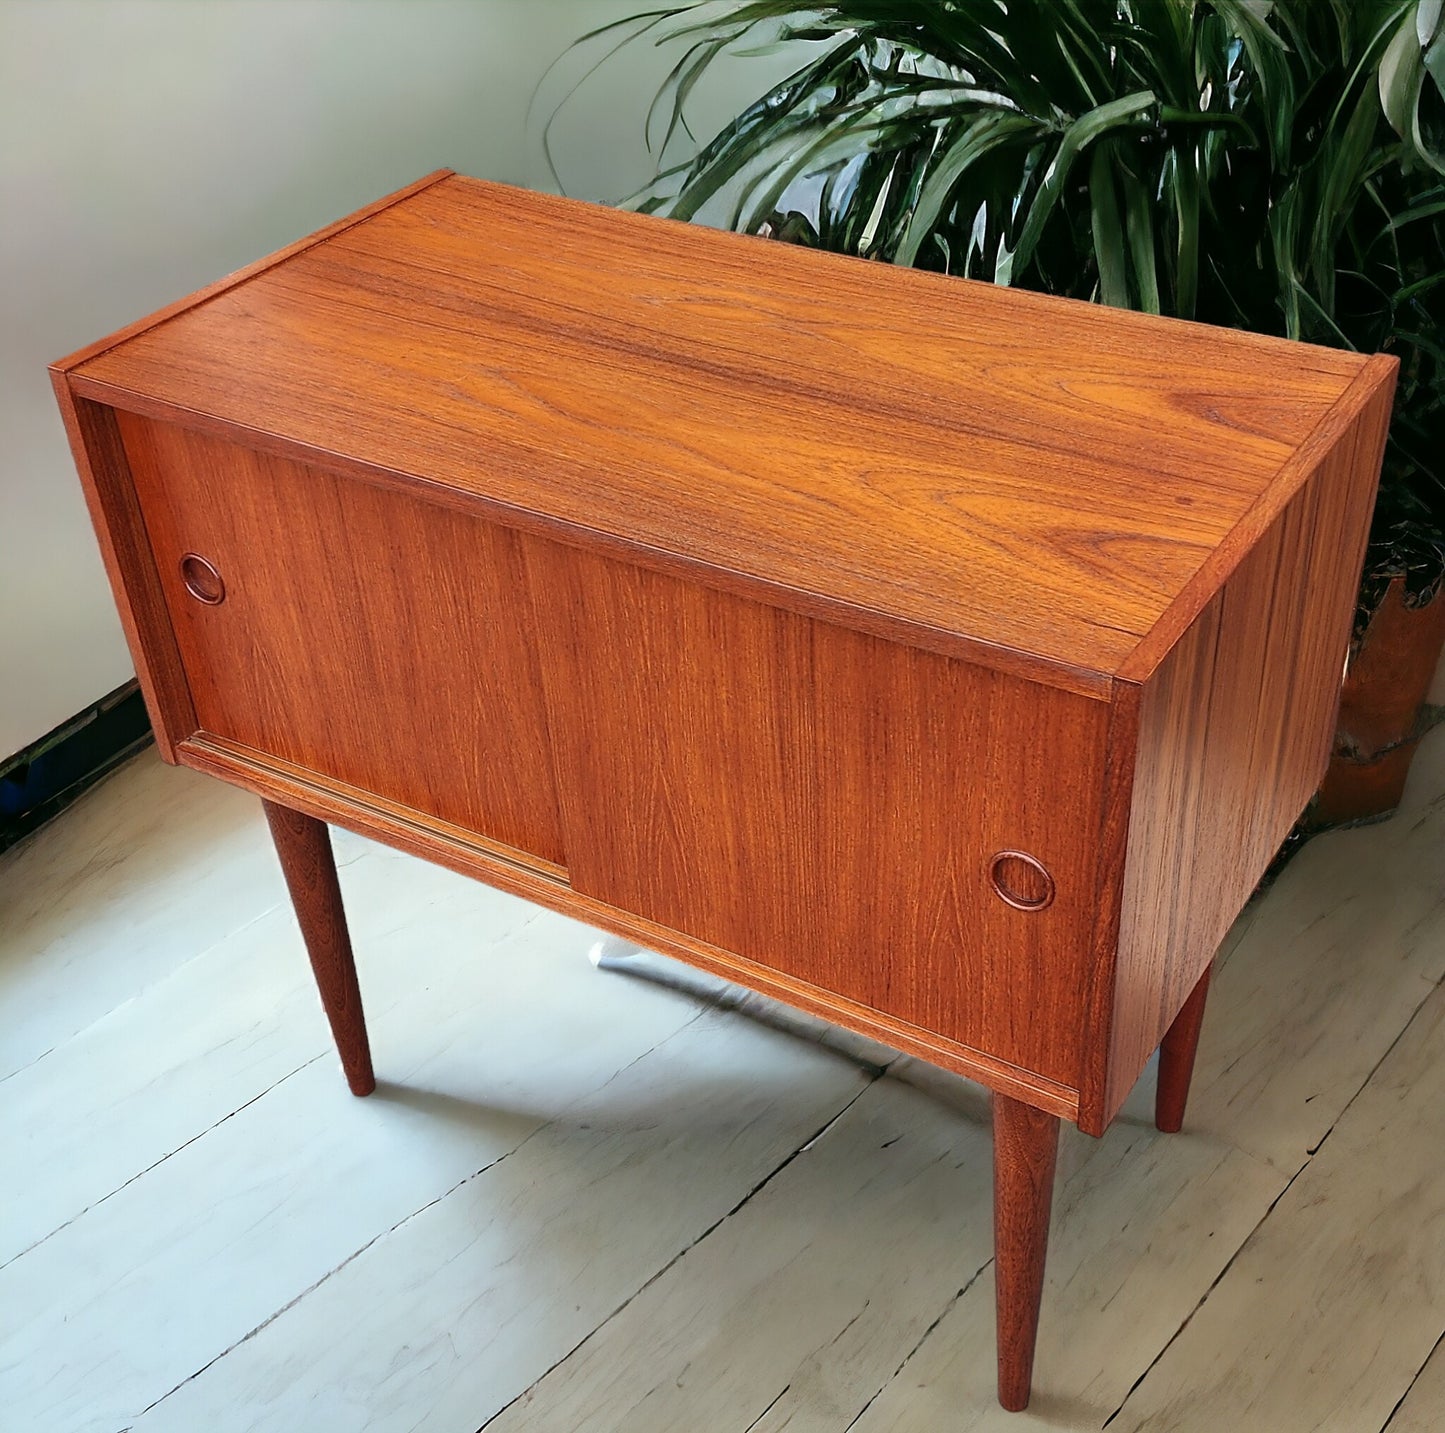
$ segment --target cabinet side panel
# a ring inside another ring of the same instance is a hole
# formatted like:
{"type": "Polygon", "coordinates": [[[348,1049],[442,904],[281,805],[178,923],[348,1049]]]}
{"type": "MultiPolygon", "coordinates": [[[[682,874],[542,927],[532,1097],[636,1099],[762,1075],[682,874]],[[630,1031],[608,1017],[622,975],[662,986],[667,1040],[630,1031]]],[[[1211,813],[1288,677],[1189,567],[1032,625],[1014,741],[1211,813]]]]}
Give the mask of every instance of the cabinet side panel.
{"type": "Polygon", "coordinates": [[[1367,404],[1150,678],[1142,694],[1107,1081],[1100,1123],[1116,1112],[1320,781],[1331,743],[1355,598],[1392,396],[1388,387],[1367,404]]]}
{"type": "Polygon", "coordinates": [[[564,547],[528,545],[573,888],[800,981],[1076,1090],[1080,1067],[1078,1003],[1087,978],[1108,707],[1102,703],[564,547]],[[1053,874],[1057,894],[1044,910],[1016,910],[990,884],[990,858],[1009,848],[1030,853],[1053,874]]]}
{"type": "Polygon", "coordinates": [[[65,373],[52,371],[53,386],[123,628],[162,758],[175,763],[177,744],[197,730],[194,708],[113,409],[73,396],[65,373]]]}

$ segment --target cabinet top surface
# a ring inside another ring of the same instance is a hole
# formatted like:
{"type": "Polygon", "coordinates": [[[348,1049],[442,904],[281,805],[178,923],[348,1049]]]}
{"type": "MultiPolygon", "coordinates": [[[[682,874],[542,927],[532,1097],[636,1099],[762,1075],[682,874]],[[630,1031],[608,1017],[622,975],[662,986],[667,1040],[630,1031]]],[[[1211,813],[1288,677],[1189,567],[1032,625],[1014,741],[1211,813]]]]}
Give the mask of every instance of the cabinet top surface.
{"type": "Polygon", "coordinates": [[[573,528],[788,599],[857,613],[863,623],[1100,693],[1170,609],[1207,599],[1212,573],[1260,512],[1278,504],[1359,394],[1389,380],[1389,362],[828,255],[447,175],[117,341],[68,361],[80,395],[269,434],[322,461],[364,464],[478,495],[521,521],[573,528]]]}

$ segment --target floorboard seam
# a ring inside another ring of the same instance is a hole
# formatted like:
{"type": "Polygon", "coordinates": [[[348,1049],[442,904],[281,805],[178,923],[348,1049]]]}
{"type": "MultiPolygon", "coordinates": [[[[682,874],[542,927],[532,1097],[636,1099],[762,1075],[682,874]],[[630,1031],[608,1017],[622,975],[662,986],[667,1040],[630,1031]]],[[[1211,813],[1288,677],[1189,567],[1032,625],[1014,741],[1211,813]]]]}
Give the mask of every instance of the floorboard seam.
{"type": "Polygon", "coordinates": [[[1340,1121],[1374,1079],[1379,1070],[1391,1056],[1438,990],[1445,988],[1445,976],[1428,985],[1424,996],[1361,1084],[1335,1117],[1317,1144],[1306,1152],[1311,1159],[1321,1150],[1340,1121]]]}
{"type": "Polygon", "coordinates": [[[751,1433],[766,1418],[789,1391],[792,1383],[787,1383],[780,1391],[758,1415],[748,1424],[742,1433],[751,1433]]]}
{"type": "Polygon", "coordinates": [[[1431,985],[1425,997],[1410,1015],[1401,1029],[1352,1095],[1337,1113],[1318,1142],[1306,1151],[1305,1158],[1223,1266],[1191,1310],[1128,1389],[1120,1403],[1100,1427],[1107,1429],[1122,1412],[1133,1395],[1181,1335],[1259,1232],[1297,1179],[1308,1169],[1335,1129],[1409,1031],[1436,991],[1445,985],[1445,979],[1431,985]]]}
{"type": "MultiPolygon", "coordinates": [[[[54,1045],[28,1060],[23,1064],[14,1068],[0,1078],[0,1085],[26,1071],[31,1069],[56,1051],[60,1045],[54,1045]]],[[[71,1036],[67,1037],[67,1041],[75,1038],[84,1031],[75,1031],[71,1036]]],[[[126,997],[129,999],[135,997],[126,997]]],[[[107,1018],[103,1016],[98,1018],[107,1018]]],[[[60,1043],[66,1043],[65,1040],[60,1043]]],[[[106,1012],[109,1014],[114,1012],[106,1012]]]]}
{"type": "Polygon", "coordinates": [[[1445,1331],[1443,1331],[1395,1404],[1381,1428],[1380,1433],[1386,1433],[1414,1387],[1435,1355],[1445,1344],[1445,1331]]]}
{"type": "MultiPolygon", "coordinates": [[[[475,1179],[493,1170],[506,1159],[515,1154],[556,1122],[555,1118],[542,1122],[514,1146],[458,1181],[433,1199],[411,1211],[387,1229],[381,1231],[351,1253],[230,1345],[140,1411],[137,1420],[144,1418],[149,1412],[188,1384],[200,1377],[218,1362],[262,1332],[267,1327],[376,1244],[401,1228],[410,1221],[443,1201],[475,1179]]],[[[675,1031],[629,1062],[623,1069],[630,1068],[681,1031],[675,1031]]],[[[686,1029],[702,1016],[699,1011],[679,1029],[686,1029]]],[[[326,1056],[326,1050],[299,1068],[303,1069],[326,1056]]],[[[623,1071],[619,1070],[600,1088],[604,1089],[623,1071]]],[[[238,1110],[225,1118],[231,1118],[238,1110]]]]}
{"type": "Polygon", "coordinates": [[[280,906],[279,900],[243,922],[185,959],[180,964],[128,995],[111,1008],[67,1035],[55,1045],[0,1077],[0,1085],[30,1069],[62,1047],[81,1037],[128,1005],[142,998],[150,992],[214,950],[220,945],[248,929],[280,906]]]}
{"type": "Polygon", "coordinates": [[[0,1271],[40,1247],[93,1210],[101,1206],[134,1183],[224,1124],[290,1079],[325,1056],[328,1051],[321,1051],[280,1077],[213,1123],[200,1130],[104,1195],[90,1203],[33,1243],[0,1263],[0,1271]]]}
{"type": "MultiPolygon", "coordinates": [[[[688,1030],[709,1012],[705,1009],[697,1009],[683,1024],[618,1068],[592,1092],[573,1103],[580,1103],[582,1098],[590,1099],[604,1091],[643,1060],[649,1057],[665,1044],[688,1030]]],[[[559,1116],[547,1121],[548,1124],[554,1123],[559,1116]]]]}
{"type": "Polygon", "coordinates": [[[1313,1160],[1313,1151],[1306,1151],[1305,1158],[1272,1200],[1264,1213],[1242,1240],[1189,1312],[1130,1386],[1120,1403],[1103,1423],[1100,1429],[1107,1429],[1122,1412],[1135,1392],[1170,1349],[1230,1270],[1291,1187],[1313,1160]]]}
{"type": "Polygon", "coordinates": [[[137,1417],[137,1423],[161,1403],[201,1376],[221,1360],[248,1342],[379,1242],[394,1233],[412,1220],[443,1201],[474,1180],[491,1171],[522,1148],[546,1128],[545,1124],[539,1126],[516,1145],[458,1181],[433,1199],[413,1210],[388,1228],[377,1233],[256,1325],[240,1338],[215,1355],[203,1365],[144,1408],[137,1417]]]}
{"type": "Polygon", "coordinates": [[[872,1076],[854,1095],[810,1136],[795,1148],[759,1181],[733,1206],[682,1248],[611,1311],[573,1347],[556,1360],[528,1386],[486,1418],[476,1433],[481,1433],[515,1404],[526,1398],[556,1370],[602,1331],[633,1302],[667,1274],[676,1264],[740,1210],[798,1158],[815,1144],[882,1078],[882,1074],[872,1076]]]}
{"type": "Polygon", "coordinates": [[[965,1283],[947,1302],[944,1307],[923,1332],[892,1373],[873,1393],[844,1428],[841,1433],[851,1433],[880,1396],[902,1373],[908,1364],[947,1317],[994,1261],[991,1257],[984,1261],[965,1283]]]}

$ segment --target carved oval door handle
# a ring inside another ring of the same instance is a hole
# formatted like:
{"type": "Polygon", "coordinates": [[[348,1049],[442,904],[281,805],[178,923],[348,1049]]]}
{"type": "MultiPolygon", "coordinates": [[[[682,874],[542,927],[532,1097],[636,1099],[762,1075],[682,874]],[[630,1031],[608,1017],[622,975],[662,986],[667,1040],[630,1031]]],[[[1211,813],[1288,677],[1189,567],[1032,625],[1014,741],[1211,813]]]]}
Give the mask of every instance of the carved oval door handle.
{"type": "Polygon", "coordinates": [[[208,605],[219,605],[225,598],[225,584],[215,566],[206,559],[195,553],[187,553],[180,559],[179,570],[186,588],[193,598],[208,605]]]}
{"type": "Polygon", "coordinates": [[[995,854],[990,861],[989,877],[996,894],[1009,905],[1023,911],[1039,911],[1050,905],[1055,897],[1055,883],[1050,873],[1038,859],[1024,852],[1015,850],[1004,850],[995,854]]]}

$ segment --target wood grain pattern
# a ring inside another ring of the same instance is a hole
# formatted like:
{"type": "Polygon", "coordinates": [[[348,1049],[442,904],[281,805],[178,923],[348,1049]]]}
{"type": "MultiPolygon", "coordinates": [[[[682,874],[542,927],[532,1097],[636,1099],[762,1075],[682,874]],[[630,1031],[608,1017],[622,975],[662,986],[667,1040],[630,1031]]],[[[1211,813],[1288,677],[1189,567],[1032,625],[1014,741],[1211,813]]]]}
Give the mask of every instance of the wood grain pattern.
{"type": "MultiPolygon", "coordinates": [[[[1301,488],[1314,479],[1328,459],[1338,463],[1337,450],[1348,443],[1367,409],[1378,420],[1388,422],[1400,361],[1391,355],[1371,354],[1333,405],[1300,441],[1241,519],[1212,552],[1120,668],[1118,675],[1131,683],[1146,681],[1185,633],[1217,591],[1230,580],[1238,566],[1266,534],[1301,488]]],[[[1347,548],[1338,555],[1348,564],[1353,549],[1347,548]]],[[[1360,454],[1361,462],[1367,464],[1367,454],[1360,454]]],[[[1362,563],[1364,539],[1359,542],[1362,563]]]]}
{"type": "Polygon", "coordinates": [[[628,545],[636,560],[684,560],[713,582],[767,597],[790,592],[897,636],[1096,694],[1274,478],[1283,461],[1347,388],[1365,360],[1072,304],[1049,305],[1050,343],[1021,354],[1017,327],[1036,301],[968,284],[643,219],[450,178],[84,365],[74,375],[80,390],[126,406],[132,398],[278,435],[307,448],[477,494],[529,525],[547,522],[628,545]],[[569,261],[541,280],[538,226],[565,226],[569,261]],[[1145,445],[1135,439],[1142,425],[1161,436],[1145,445]]]}
{"type": "Polygon", "coordinates": [[[1022,1411],[1029,1403],[1051,1213],[1059,1130],[1058,1118],[996,1093],[993,1098],[994,1230],[999,1403],[1008,1411],[1022,1411]]]}
{"type": "Polygon", "coordinates": [[[447,825],[330,780],[318,778],[267,755],[203,733],[181,744],[177,752],[181,764],[235,784],[257,795],[482,880],[495,887],[739,983],[1067,1119],[1075,1120],[1079,1111],[1077,1091],[1028,1070],[729,952],[634,912],[615,907],[568,886],[564,873],[480,843],[447,825]]]}
{"type": "Polygon", "coordinates": [[[480,521],[255,453],[247,448],[124,414],[120,424],[201,728],[561,866],[564,861],[537,665],[515,535],[480,521]],[[225,601],[212,607],[188,594],[178,564],[191,551],[214,563],[227,585],[225,601]]]}
{"type": "Polygon", "coordinates": [[[371,1095],[376,1086],[357,975],[327,825],[304,814],[268,801],[263,807],[349,1088],[357,1096],[371,1095]]]}
{"type": "Polygon", "coordinates": [[[1098,702],[880,640],[530,538],[526,547],[563,802],[570,878],[577,890],[1070,1087],[1080,1082],[1078,989],[1086,980],[1108,707],[1098,702]],[[1043,911],[1013,909],[991,886],[994,854],[1016,848],[1038,858],[1055,878],[1056,898],[1043,911]]]}
{"type": "Polygon", "coordinates": [[[1321,779],[1331,742],[1357,581],[1390,409],[1392,369],[1378,388],[1143,687],[1114,985],[1107,1074],[1096,1060],[1081,1092],[1082,1126],[1097,1134],[1106,1126],[1209,963],[1221,939],[1321,779]]]}
{"type": "Polygon", "coordinates": [[[114,410],[73,396],[64,373],[52,371],[52,382],[103,560],[159,750],[166,761],[176,762],[175,744],[196,731],[197,720],[181,656],[168,617],[160,577],[135,493],[114,410]]]}
{"type": "Polygon", "coordinates": [[[1163,1038],[1160,1048],[1155,1123],[1160,1132],[1177,1133],[1182,1129],[1206,1006],[1212,966],[1208,966],[1163,1038]]]}

